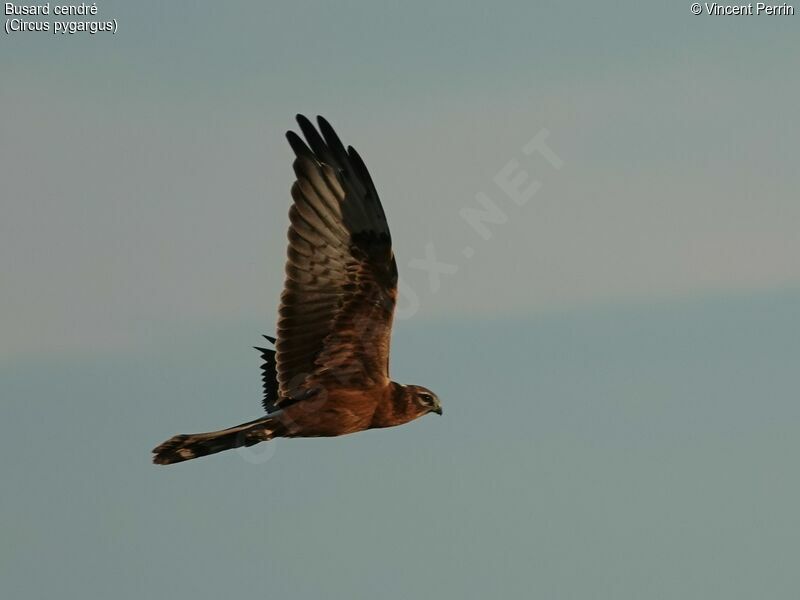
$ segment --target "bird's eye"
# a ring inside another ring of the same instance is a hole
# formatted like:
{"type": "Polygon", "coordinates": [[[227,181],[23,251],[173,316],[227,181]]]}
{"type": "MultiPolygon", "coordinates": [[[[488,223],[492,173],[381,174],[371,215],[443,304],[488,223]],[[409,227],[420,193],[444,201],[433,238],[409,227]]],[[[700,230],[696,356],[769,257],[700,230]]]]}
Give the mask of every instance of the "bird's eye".
{"type": "Polygon", "coordinates": [[[432,404],[433,402],[433,398],[430,394],[426,393],[420,393],[419,396],[423,403],[428,404],[432,404]]]}

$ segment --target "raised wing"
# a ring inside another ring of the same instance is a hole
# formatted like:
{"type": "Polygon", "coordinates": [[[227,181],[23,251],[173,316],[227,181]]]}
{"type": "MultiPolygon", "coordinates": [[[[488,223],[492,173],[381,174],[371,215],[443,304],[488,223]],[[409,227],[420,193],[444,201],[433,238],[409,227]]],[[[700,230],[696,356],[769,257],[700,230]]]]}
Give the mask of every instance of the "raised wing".
{"type": "Polygon", "coordinates": [[[279,310],[276,362],[278,389],[277,407],[315,395],[318,391],[339,388],[363,389],[387,383],[391,328],[397,293],[397,272],[387,220],[371,178],[362,160],[351,146],[346,150],[328,122],[318,116],[319,133],[305,116],[298,115],[297,120],[306,142],[292,131],[286,135],[297,157],[293,165],[297,178],[292,188],[293,205],[290,210],[289,243],[285,285],[279,310]]]}
{"type": "MultiPolygon", "coordinates": [[[[278,398],[278,389],[276,365],[276,350],[260,347],[254,347],[260,353],[262,360],[262,384],[263,394],[262,403],[263,407],[268,414],[277,410],[278,398]]],[[[277,339],[269,336],[265,335],[263,337],[269,342],[274,345],[277,339]]]]}

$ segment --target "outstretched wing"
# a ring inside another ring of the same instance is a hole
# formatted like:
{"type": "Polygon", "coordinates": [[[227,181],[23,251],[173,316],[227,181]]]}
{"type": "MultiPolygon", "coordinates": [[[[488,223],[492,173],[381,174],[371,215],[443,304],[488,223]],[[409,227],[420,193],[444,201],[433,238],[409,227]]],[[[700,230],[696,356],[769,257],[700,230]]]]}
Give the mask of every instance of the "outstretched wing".
{"type": "Polygon", "coordinates": [[[279,310],[276,363],[279,407],[311,396],[324,389],[343,388],[362,389],[387,383],[391,328],[397,293],[397,272],[387,220],[371,178],[362,160],[351,146],[346,150],[328,122],[318,116],[319,133],[305,116],[298,115],[297,120],[306,141],[291,131],[286,135],[296,155],[294,166],[297,179],[292,188],[293,205],[290,210],[289,244],[285,286],[279,310]]]}
{"type": "MultiPolygon", "coordinates": [[[[277,410],[278,390],[276,364],[276,350],[260,347],[255,347],[259,352],[263,361],[261,366],[262,376],[262,386],[263,392],[262,405],[267,413],[271,413],[277,410]]],[[[263,337],[269,342],[274,345],[277,339],[269,336],[265,335],[263,337]]]]}

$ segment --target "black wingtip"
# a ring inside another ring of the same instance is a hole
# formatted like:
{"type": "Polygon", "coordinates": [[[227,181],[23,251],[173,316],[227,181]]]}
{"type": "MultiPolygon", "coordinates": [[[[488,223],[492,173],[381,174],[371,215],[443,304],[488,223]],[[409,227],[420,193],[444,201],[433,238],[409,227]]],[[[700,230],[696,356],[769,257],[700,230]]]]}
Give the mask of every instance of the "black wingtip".
{"type": "Polygon", "coordinates": [[[321,115],[317,115],[317,122],[320,128],[325,127],[332,129],[332,127],[327,119],[321,115]]]}
{"type": "Polygon", "coordinates": [[[310,126],[313,127],[313,126],[310,120],[304,115],[300,113],[296,114],[295,118],[297,122],[300,126],[301,128],[310,126]]]}
{"type": "Polygon", "coordinates": [[[272,343],[276,343],[276,338],[266,335],[261,336],[263,337],[272,343]]]}
{"type": "Polygon", "coordinates": [[[322,116],[318,116],[317,120],[320,131],[328,144],[331,146],[338,146],[339,149],[344,150],[344,148],[339,138],[331,124],[322,116]]]}
{"type": "Polygon", "coordinates": [[[313,153],[302,138],[293,131],[290,130],[286,132],[286,137],[292,149],[297,157],[313,158],[313,153]]]}

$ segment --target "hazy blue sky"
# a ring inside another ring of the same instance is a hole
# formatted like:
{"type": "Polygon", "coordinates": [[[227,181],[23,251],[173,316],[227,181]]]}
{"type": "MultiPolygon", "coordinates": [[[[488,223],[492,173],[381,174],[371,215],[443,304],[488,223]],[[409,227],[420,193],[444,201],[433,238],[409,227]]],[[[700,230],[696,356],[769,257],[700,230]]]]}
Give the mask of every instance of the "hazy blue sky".
{"type": "Polygon", "coordinates": [[[399,3],[99,3],[99,19],[117,18],[118,34],[0,33],[0,453],[0,596],[12,598],[216,598],[222,595],[296,599],[403,598],[796,598],[800,531],[798,364],[800,360],[800,216],[798,155],[800,88],[800,17],[693,17],[688,3],[416,2],[399,3]],[[272,332],[282,280],[292,155],[283,137],[296,112],[326,115],[369,165],[390,218],[404,289],[395,337],[392,372],[398,380],[428,385],[442,396],[446,414],[396,429],[331,440],[284,441],[164,469],[149,465],[149,448],[173,433],[230,426],[259,414],[258,334],[272,332]],[[541,187],[522,207],[501,189],[503,176],[523,172],[541,187]],[[462,216],[480,205],[477,194],[498,207],[483,237],[462,216]],[[415,264],[430,250],[453,271],[433,282],[415,264]],[[544,134],[561,168],[524,146],[544,134]]]}

